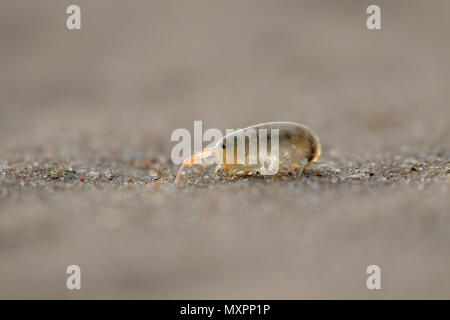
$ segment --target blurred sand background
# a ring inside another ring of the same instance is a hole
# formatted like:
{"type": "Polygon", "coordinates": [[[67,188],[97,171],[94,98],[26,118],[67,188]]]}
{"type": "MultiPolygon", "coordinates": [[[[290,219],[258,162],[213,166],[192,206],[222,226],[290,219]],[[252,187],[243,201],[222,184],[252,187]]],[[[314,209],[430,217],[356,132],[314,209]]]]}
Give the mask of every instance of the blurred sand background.
{"type": "Polygon", "coordinates": [[[422,1],[106,1],[47,1],[1,0],[0,13],[0,298],[292,298],[450,298],[450,202],[449,198],[450,146],[450,40],[450,2],[444,0],[422,1]],[[194,120],[203,120],[205,128],[239,128],[267,121],[294,121],[308,125],[320,136],[323,146],[322,162],[337,165],[342,175],[332,178],[307,176],[296,179],[247,179],[208,181],[175,189],[171,180],[178,167],[170,163],[170,132],[180,127],[192,130],[194,120]],[[67,5],[77,3],[82,9],[82,31],[68,31],[65,26],[67,5]],[[82,268],[82,291],[67,291],[65,268],[72,263],[82,268]],[[365,26],[367,5],[374,3],[382,8],[382,30],[370,31],[365,26]],[[382,269],[382,290],[367,290],[365,268],[374,263],[382,269]]]}

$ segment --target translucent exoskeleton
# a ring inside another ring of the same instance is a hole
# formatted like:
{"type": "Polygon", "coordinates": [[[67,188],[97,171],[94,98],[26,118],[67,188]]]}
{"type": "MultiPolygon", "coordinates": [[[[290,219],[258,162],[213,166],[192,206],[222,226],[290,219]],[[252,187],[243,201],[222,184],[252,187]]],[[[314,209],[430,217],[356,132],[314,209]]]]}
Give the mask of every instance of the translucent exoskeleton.
{"type": "Polygon", "coordinates": [[[293,122],[270,122],[259,124],[235,131],[218,140],[214,147],[205,149],[184,160],[175,179],[175,183],[179,183],[184,167],[189,167],[199,162],[205,165],[211,164],[211,160],[206,162],[207,158],[215,157],[216,172],[221,169],[231,176],[248,175],[270,175],[301,174],[305,166],[318,160],[321,154],[321,146],[319,138],[309,127],[293,122]],[[204,159],[206,163],[202,163],[204,159]]]}

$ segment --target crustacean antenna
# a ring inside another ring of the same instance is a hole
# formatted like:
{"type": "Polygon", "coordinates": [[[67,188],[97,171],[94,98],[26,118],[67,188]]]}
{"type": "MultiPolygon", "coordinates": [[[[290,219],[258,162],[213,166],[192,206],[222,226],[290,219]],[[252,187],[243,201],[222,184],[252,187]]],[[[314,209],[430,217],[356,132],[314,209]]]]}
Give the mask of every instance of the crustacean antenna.
{"type": "MultiPolygon", "coordinates": [[[[179,184],[181,176],[184,168],[187,167],[191,167],[192,165],[197,164],[196,161],[205,159],[205,158],[216,155],[215,154],[215,149],[205,149],[202,151],[198,152],[187,158],[183,161],[175,179],[175,184],[179,184]]],[[[198,163],[201,164],[205,165],[205,163],[198,163]]]]}

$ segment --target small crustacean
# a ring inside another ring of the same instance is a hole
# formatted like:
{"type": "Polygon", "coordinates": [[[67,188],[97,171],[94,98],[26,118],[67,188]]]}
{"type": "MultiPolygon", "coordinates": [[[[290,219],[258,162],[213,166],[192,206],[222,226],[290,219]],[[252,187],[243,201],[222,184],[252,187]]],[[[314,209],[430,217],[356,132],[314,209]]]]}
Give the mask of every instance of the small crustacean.
{"type": "Polygon", "coordinates": [[[205,149],[184,160],[175,179],[175,183],[179,183],[184,167],[189,167],[197,163],[201,160],[214,156],[218,159],[222,159],[224,161],[216,161],[217,165],[216,170],[222,169],[231,176],[260,174],[264,175],[301,173],[304,167],[309,163],[317,161],[321,154],[321,145],[318,136],[309,128],[303,125],[292,122],[269,122],[255,125],[247,128],[238,130],[231,133],[218,140],[214,147],[205,149]],[[244,145],[243,152],[239,153],[238,149],[239,143],[236,141],[244,141],[244,145]],[[260,153],[264,146],[266,150],[266,156],[262,157],[260,153]],[[252,149],[249,145],[253,142],[257,151],[252,153],[252,149]],[[242,154],[245,161],[238,161],[238,154],[242,154]],[[257,133],[265,132],[263,136],[257,133]],[[256,132],[256,135],[251,135],[252,132],[256,132]],[[276,132],[276,135],[272,135],[271,132],[276,132]]]}

